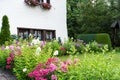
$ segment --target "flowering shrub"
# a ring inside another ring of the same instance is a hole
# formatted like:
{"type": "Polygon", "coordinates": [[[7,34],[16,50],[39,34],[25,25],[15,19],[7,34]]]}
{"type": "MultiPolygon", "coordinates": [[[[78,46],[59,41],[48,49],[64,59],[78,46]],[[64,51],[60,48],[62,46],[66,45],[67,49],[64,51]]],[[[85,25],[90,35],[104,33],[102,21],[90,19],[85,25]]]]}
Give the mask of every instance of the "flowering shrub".
{"type": "Polygon", "coordinates": [[[29,77],[27,75],[29,72],[30,74],[31,70],[32,72],[35,67],[39,62],[43,63],[44,62],[49,58],[50,58],[52,51],[50,48],[46,49],[43,47],[39,55],[36,55],[36,48],[38,47],[26,46],[28,47],[25,46],[22,50],[21,52],[23,53],[19,56],[16,56],[14,59],[14,66],[13,70],[16,75],[18,80],[26,80],[24,79],[29,80],[29,77]]]}
{"type": "Polygon", "coordinates": [[[55,73],[53,72],[57,70],[57,66],[54,64],[58,62],[58,59],[56,58],[49,58],[47,62],[45,64],[43,63],[39,63],[35,70],[29,73],[28,76],[32,78],[35,78],[37,80],[44,80],[42,79],[46,80],[50,79],[53,80],[57,80],[57,78],[55,74],[53,74],[55,73]],[[50,76],[52,77],[49,77],[50,76]]]}
{"type": "Polygon", "coordinates": [[[6,60],[8,56],[9,57],[10,50],[9,49],[5,49],[5,47],[2,47],[2,49],[0,49],[0,67],[5,68],[6,64],[6,60]]]}
{"type": "Polygon", "coordinates": [[[39,63],[37,67],[34,69],[36,70],[34,70],[28,74],[28,76],[35,79],[36,80],[58,80],[57,77],[57,72],[61,72],[60,73],[64,72],[64,73],[68,72],[68,69],[69,65],[76,64],[78,61],[78,59],[75,59],[73,63],[72,63],[71,59],[67,59],[65,62],[61,62],[60,59],[56,58],[49,58],[46,63],[39,63]]]}
{"type": "MultiPolygon", "coordinates": [[[[108,55],[106,56],[102,54],[97,55],[95,54],[96,55],[92,54],[94,55],[90,54],[92,55],[91,57],[86,55],[84,56],[84,60],[80,61],[77,65],[71,65],[68,67],[68,71],[64,73],[57,73],[57,76],[58,80],[119,80],[120,78],[119,73],[120,75],[120,66],[115,64],[116,63],[113,63],[112,59],[112,55],[108,55]]],[[[76,58],[75,62],[78,61],[76,58]]]]}

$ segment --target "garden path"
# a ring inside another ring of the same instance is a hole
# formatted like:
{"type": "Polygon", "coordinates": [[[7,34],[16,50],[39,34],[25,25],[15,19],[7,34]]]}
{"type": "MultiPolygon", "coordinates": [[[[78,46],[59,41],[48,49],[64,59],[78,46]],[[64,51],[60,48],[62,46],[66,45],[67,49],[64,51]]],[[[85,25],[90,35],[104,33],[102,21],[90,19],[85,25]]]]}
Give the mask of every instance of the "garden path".
{"type": "Polygon", "coordinates": [[[4,70],[1,68],[0,69],[0,80],[17,80],[15,76],[9,72],[4,70]]]}

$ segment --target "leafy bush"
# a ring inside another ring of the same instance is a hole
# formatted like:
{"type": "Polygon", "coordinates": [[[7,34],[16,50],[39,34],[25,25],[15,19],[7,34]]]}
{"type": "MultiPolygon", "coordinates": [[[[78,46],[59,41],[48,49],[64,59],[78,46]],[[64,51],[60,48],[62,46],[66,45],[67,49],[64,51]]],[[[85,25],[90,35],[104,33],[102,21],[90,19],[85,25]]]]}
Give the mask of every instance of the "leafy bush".
{"type": "Polygon", "coordinates": [[[15,74],[16,75],[18,80],[23,80],[27,79],[25,80],[29,79],[28,74],[30,72],[34,69],[36,65],[38,65],[39,62],[45,62],[50,56],[52,52],[52,48],[51,50],[50,48],[46,50],[47,49],[43,49],[38,56],[37,54],[36,56],[35,52],[36,48],[30,47],[26,47],[24,48],[23,48],[21,56],[16,56],[14,60],[14,66],[13,70],[15,74]]]}
{"type": "Polygon", "coordinates": [[[79,62],[77,65],[73,65],[69,67],[67,72],[65,73],[57,73],[58,79],[59,80],[119,80],[120,78],[119,73],[120,75],[120,69],[119,65],[114,64],[112,61],[112,55],[108,56],[106,56],[102,54],[100,56],[100,54],[98,55],[93,55],[90,57],[85,55],[84,60],[79,62]]]}
{"type": "Polygon", "coordinates": [[[82,40],[86,43],[88,44],[89,43],[95,41],[100,44],[104,44],[103,45],[107,44],[110,50],[111,48],[111,40],[109,34],[105,33],[100,33],[98,34],[82,34],[78,35],[78,39],[82,40]]]}
{"type": "Polygon", "coordinates": [[[84,41],[85,43],[89,43],[94,41],[96,37],[96,34],[80,34],[80,36],[79,34],[77,38],[84,41]]]}
{"type": "Polygon", "coordinates": [[[111,47],[111,40],[109,34],[105,33],[100,33],[102,34],[97,34],[96,37],[96,42],[100,43],[101,44],[107,44],[110,49],[111,47]]]}
{"type": "Polygon", "coordinates": [[[1,67],[5,69],[6,64],[6,60],[9,55],[10,51],[11,50],[4,50],[0,49],[0,67],[1,67]]]}

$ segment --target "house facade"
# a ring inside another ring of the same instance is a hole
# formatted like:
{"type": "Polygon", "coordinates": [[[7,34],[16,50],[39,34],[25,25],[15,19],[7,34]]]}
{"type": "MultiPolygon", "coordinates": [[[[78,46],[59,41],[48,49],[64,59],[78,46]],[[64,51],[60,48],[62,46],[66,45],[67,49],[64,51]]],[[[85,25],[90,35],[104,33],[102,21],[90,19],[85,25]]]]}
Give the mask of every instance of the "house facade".
{"type": "MultiPolygon", "coordinates": [[[[30,0],[1,0],[0,3],[0,26],[2,26],[2,17],[5,15],[7,15],[9,19],[10,28],[11,34],[16,34],[20,37],[24,38],[28,38],[28,36],[33,35],[35,37],[40,39],[41,40],[45,40],[58,39],[60,37],[62,41],[63,41],[68,38],[67,32],[66,17],[66,0],[38,0],[37,1],[37,3],[35,5],[31,5],[30,0]],[[51,5],[50,6],[45,4],[41,4],[43,3],[47,3],[51,5]],[[46,5],[48,9],[45,9],[46,5]]],[[[35,1],[36,0],[32,0],[35,1]]]]}

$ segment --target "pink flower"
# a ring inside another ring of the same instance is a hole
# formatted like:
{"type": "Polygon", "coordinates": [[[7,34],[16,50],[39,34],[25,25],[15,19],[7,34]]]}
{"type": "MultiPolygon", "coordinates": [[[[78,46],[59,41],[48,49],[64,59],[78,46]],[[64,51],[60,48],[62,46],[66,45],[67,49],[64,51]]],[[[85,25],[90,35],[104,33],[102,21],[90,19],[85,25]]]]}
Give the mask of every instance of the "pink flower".
{"type": "Polygon", "coordinates": [[[57,80],[57,76],[55,75],[51,75],[51,80],[57,80]]]}
{"type": "Polygon", "coordinates": [[[5,50],[5,46],[2,46],[1,49],[4,50],[5,50]]]}
{"type": "Polygon", "coordinates": [[[67,59],[65,63],[66,65],[70,65],[72,63],[71,59],[67,59]]]}
{"type": "Polygon", "coordinates": [[[46,43],[43,41],[42,40],[41,44],[42,49],[44,47],[46,43]]]}
{"type": "Polygon", "coordinates": [[[38,70],[39,72],[39,76],[46,76],[49,72],[49,70],[47,69],[42,69],[38,70]]]}
{"type": "Polygon", "coordinates": [[[79,63],[79,59],[77,58],[74,59],[74,63],[75,65],[78,61],[79,63]]]}
{"type": "Polygon", "coordinates": [[[32,78],[34,77],[34,76],[32,72],[31,72],[27,75],[32,78]]]}
{"type": "Polygon", "coordinates": [[[13,58],[9,57],[8,56],[7,61],[12,61],[12,59],[13,58]]]}
{"type": "Polygon", "coordinates": [[[17,45],[16,50],[20,50],[22,49],[18,46],[17,45]]]}
{"type": "Polygon", "coordinates": [[[46,63],[46,65],[48,65],[52,63],[58,63],[59,59],[57,58],[49,58],[46,63]]]}
{"type": "Polygon", "coordinates": [[[40,63],[39,63],[36,68],[38,70],[42,68],[44,64],[40,63]]]}
{"type": "Polygon", "coordinates": [[[35,77],[39,77],[40,75],[39,71],[38,70],[34,70],[33,73],[33,74],[35,77]]]}
{"type": "Polygon", "coordinates": [[[14,59],[15,56],[13,52],[10,52],[10,55],[11,59],[14,59]]]}
{"type": "Polygon", "coordinates": [[[10,50],[14,50],[14,46],[12,45],[10,45],[9,48],[10,50]]]}
{"type": "Polygon", "coordinates": [[[11,65],[6,65],[6,69],[11,69],[11,65]]]}
{"type": "Polygon", "coordinates": [[[49,67],[50,72],[52,72],[56,70],[57,68],[57,66],[52,63],[51,63],[49,67]]]}
{"type": "Polygon", "coordinates": [[[8,66],[10,63],[11,65],[11,61],[7,61],[8,66]]]}
{"type": "Polygon", "coordinates": [[[67,64],[64,64],[62,61],[60,68],[61,71],[65,72],[69,71],[68,70],[67,64]]]}

